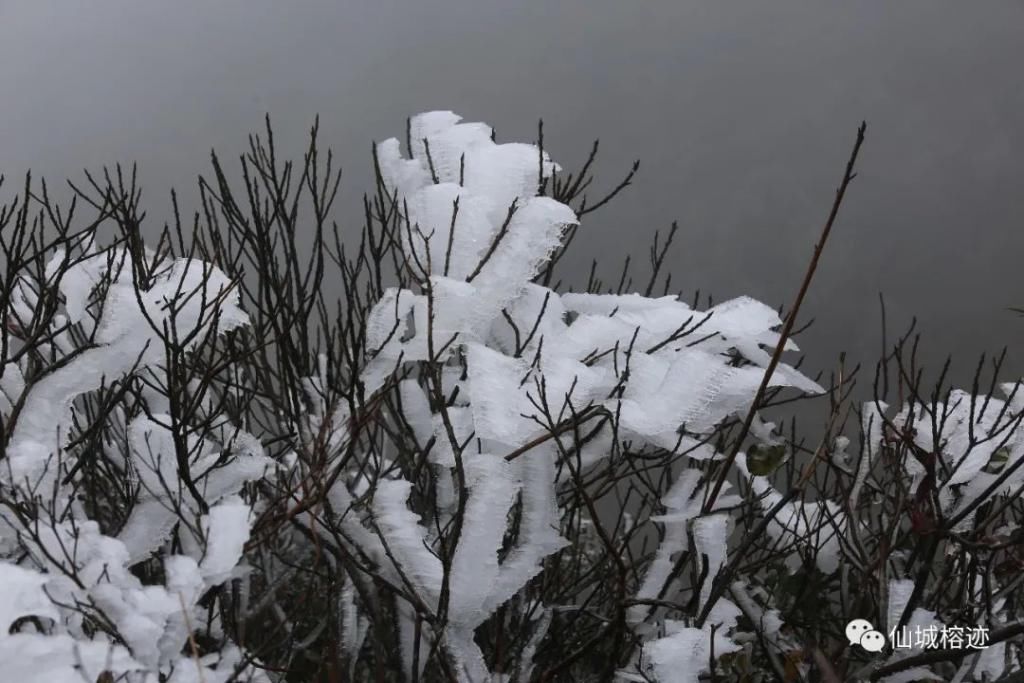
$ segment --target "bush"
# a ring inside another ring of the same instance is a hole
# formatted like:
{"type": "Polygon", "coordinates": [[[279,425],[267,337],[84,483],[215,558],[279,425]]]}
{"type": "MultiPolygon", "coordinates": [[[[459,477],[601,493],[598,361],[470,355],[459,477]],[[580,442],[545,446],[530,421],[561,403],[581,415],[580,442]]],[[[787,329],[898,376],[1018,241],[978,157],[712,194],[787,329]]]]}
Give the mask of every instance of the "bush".
{"type": "Polygon", "coordinates": [[[76,201],[63,210],[32,180],[2,211],[0,431],[0,658],[20,681],[620,680],[991,680],[1020,669],[1020,493],[1024,485],[1023,403],[1013,383],[968,391],[924,390],[909,334],[877,366],[874,400],[851,409],[852,373],[841,368],[826,388],[783,361],[804,294],[849,182],[863,127],[801,291],[787,316],[746,297],[701,310],[673,295],[663,267],[675,229],[651,248],[651,279],[638,295],[606,287],[593,275],[579,294],[553,284],[559,259],[583,228],[579,222],[631,183],[636,166],[600,199],[587,201],[596,148],[577,173],[566,174],[538,144],[495,144],[491,128],[434,111],[410,119],[403,158],[396,138],[374,146],[375,191],[364,199],[364,225],[359,235],[346,237],[330,217],[341,178],[330,153],[320,154],[315,126],[301,165],[279,160],[269,125],[241,159],[242,188],[234,188],[216,155],[195,217],[165,226],[152,250],[143,245],[141,197],[134,175],[116,168],[73,188],[76,201]],[[827,397],[829,420],[816,449],[764,418],[805,396],[827,397]],[[904,626],[917,634],[983,627],[985,642],[898,642],[904,626]],[[848,621],[864,619],[884,634],[878,648],[849,643],[848,621]],[[889,410],[889,373],[898,401],[889,410]]]}

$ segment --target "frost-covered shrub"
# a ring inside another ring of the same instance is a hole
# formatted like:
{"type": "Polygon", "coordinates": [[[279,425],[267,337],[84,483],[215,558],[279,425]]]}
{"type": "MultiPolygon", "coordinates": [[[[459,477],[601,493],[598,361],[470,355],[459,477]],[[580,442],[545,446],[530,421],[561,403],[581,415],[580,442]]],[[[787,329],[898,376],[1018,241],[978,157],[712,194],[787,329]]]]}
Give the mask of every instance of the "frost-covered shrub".
{"type": "MultiPolygon", "coordinates": [[[[534,282],[576,216],[567,204],[537,194],[539,185],[558,169],[536,147],[493,144],[486,126],[462,124],[450,113],[433,113],[412,120],[413,137],[429,141],[408,161],[397,156],[398,140],[388,140],[377,148],[384,185],[400,206],[406,235],[401,248],[411,268],[410,287],[389,289],[369,315],[367,347],[376,351],[362,378],[368,392],[376,390],[387,377],[401,376],[402,417],[425,452],[436,488],[435,521],[420,523],[406,505],[413,485],[403,478],[378,483],[371,515],[389,552],[378,559],[432,612],[446,616],[444,645],[469,681],[488,677],[487,664],[471,634],[542,571],[544,559],[567,545],[557,504],[558,486],[576,483],[626,450],[680,453],[697,462],[715,458],[715,450],[703,442],[724,421],[750,407],[768,357],[760,345],[774,345],[781,320],[773,310],[750,299],[734,300],[700,313],[673,296],[651,298],[638,295],[562,294],[534,282]],[[430,529],[458,528],[454,551],[439,550],[444,539],[430,529]],[[728,351],[745,349],[756,361],[740,365],[728,351]],[[691,346],[699,327],[703,343],[691,346]]],[[[741,502],[733,495],[720,496],[717,506],[702,516],[697,488],[700,470],[687,470],[663,500],[671,513],[659,518],[671,534],[638,592],[622,587],[620,599],[657,597],[666,584],[669,556],[686,549],[687,527],[692,522],[695,542],[715,573],[725,560],[729,518],[725,510],[741,502]]],[[[737,614],[720,614],[701,629],[683,628],[658,641],[640,606],[618,614],[619,627],[649,633],[652,666],[678,669],[671,638],[708,639],[713,627],[732,628],[737,614]]],[[[818,385],[784,364],[773,383],[819,393],[818,385]]],[[[691,651],[686,667],[696,675],[707,658],[691,651]]],[[[621,552],[605,531],[606,553],[621,552]]],[[[731,649],[723,632],[717,650],[722,655],[731,649]]],[[[601,524],[590,504],[588,524],[601,524]]],[[[416,648],[408,643],[402,651],[408,659],[416,648]]]]}
{"type": "Polygon", "coordinates": [[[269,128],[242,159],[243,190],[234,189],[217,157],[190,231],[178,211],[151,251],[142,245],[138,188],[120,172],[75,194],[95,216],[60,211],[31,185],[0,214],[4,268],[0,298],[4,319],[0,373],[0,661],[24,681],[593,680],[671,681],[878,678],[988,680],[1017,669],[1020,599],[1014,578],[1024,443],[1016,385],[1003,385],[1005,398],[937,390],[929,402],[899,348],[883,365],[900,371],[899,405],[890,411],[880,390],[842,437],[850,379],[843,374],[827,388],[772,354],[798,350],[772,308],[746,297],[700,308],[672,294],[662,268],[672,237],[652,249],[651,281],[636,294],[625,271],[614,289],[592,277],[579,292],[556,282],[556,266],[593,211],[631,183],[632,172],[602,199],[587,201],[593,152],[579,173],[566,173],[539,144],[498,144],[490,127],[434,111],[410,119],[405,144],[390,138],[374,147],[375,194],[366,197],[363,233],[350,240],[330,218],[341,175],[318,153],[315,128],[303,165],[279,162],[269,128]],[[983,651],[946,648],[941,657],[912,648],[871,653],[846,641],[845,624],[858,617],[883,630],[972,623],[991,628],[992,646],[983,651]],[[798,397],[830,397],[825,437],[815,449],[766,419],[798,397]]]}
{"type": "MultiPolygon", "coordinates": [[[[157,260],[152,253],[146,285],[141,287],[131,251],[124,246],[102,249],[78,239],[78,249],[55,248],[39,278],[10,250],[6,255],[14,277],[8,292],[0,408],[4,423],[4,456],[0,470],[0,580],[4,588],[0,603],[0,647],[6,667],[15,666],[20,680],[95,681],[104,671],[131,680],[226,681],[237,672],[252,680],[267,680],[258,670],[238,666],[243,656],[230,644],[209,653],[185,652],[195,625],[220,630],[200,603],[203,594],[244,573],[243,548],[249,536],[252,506],[240,496],[246,482],[260,478],[272,465],[258,439],[215,413],[196,423],[170,404],[187,394],[168,394],[168,358],[201,352],[203,345],[248,322],[229,279],[218,269],[191,258],[157,260]],[[124,486],[119,508],[100,510],[104,502],[90,495],[84,469],[100,458],[111,479],[124,486]],[[163,580],[143,582],[132,569],[143,563],[156,564],[163,580]]],[[[188,397],[202,401],[201,389],[188,397]]]]}

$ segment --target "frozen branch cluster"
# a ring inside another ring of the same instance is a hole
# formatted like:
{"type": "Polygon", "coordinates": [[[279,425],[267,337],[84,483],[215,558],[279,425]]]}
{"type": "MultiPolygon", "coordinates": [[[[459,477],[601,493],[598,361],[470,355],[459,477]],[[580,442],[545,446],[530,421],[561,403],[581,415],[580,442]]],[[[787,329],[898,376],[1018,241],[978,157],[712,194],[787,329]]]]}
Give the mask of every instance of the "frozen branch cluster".
{"type": "Polygon", "coordinates": [[[651,250],[651,282],[634,289],[626,267],[614,288],[592,276],[580,291],[566,291],[554,277],[561,256],[586,229],[581,220],[629,185],[637,167],[601,199],[589,199],[596,146],[578,174],[568,173],[538,144],[498,144],[491,128],[443,111],[410,118],[404,146],[395,138],[374,145],[375,192],[364,198],[365,226],[355,244],[329,219],[341,174],[318,150],[316,126],[301,166],[279,160],[269,125],[241,159],[244,190],[234,189],[216,155],[190,230],[177,209],[152,250],[142,245],[138,189],[120,170],[75,191],[75,203],[65,212],[32,185],[0,213],[4,274],[0,281],[0,661],[14,680],[168,682],[367,680],[499,682],[584,679],[694,683],[715,675],[752,681],[821,679],[991,680],[1018,669],[1020,624],[1019,495],[1024,486],[1024,405],[1014,385],[926,395],[903,338],[879,366],[876,401],[849,408],[850,375],[842,366],[827,388],[772,353],[798,351],[777,311],[746,296],[703,308],[672,294],[662,267],[676,228],[651,250]],[[889,648],[876,655],[846,642],[842,628],[854,617],[890,630],[975,621],[991,628],[995,642],[983,652],[889,648]],[[816,449],[766,418],[793,399],[829,396],[827,434],[816,449]],[[899,400],[892,411],[883,400],[895,365],[899,400]]]}
{"type": "Polygon", "coordinates": [[[168,673],[173,681],[224,681],[233,676],[243,654],[233,646],[199,659],[183,654],[193,626],[203,622],[202,594],[245,572],[242,557],[251,519],[251,506],[238,496],[246,482],[260,477],[271,464],[257,438],[223,420],[213,433],[199,433],[175,419],[166,394],[166,358],[173,352],[192,353],[200,344],[248,322],[228,278],[218,269],[192,258],[170,259],[151,272],[149,286],[141,291],[133,280],[137,268],[128,249],[93,249],[91,243],[76,256],[57,248],[39,280],[19,279],[12,290],[6,326],[18,330],[17,344],[4,343],[0,398],[6,441],[0,479],[4,505],[0,510],[0,654],[0,660],[16,668],[18,680],[93,681],[105,671],[134,681],[155,680],[168,673]],[[83,395],[123,391],[129,377],[140,378],[145,410],[131,418],[118,408],[109,415],[119,438],[97,438],[92,444],[135,490],[135,502],[118,533],[94,522],[79,476],[81,459],[98,455],[75,447],[94,429],[83,395]],[[164,581],[145,585],[131,569],[160,549],[164,581]],[[64,308],[45,322],[43,311],[58,291],[64,308]],[[40,373],[34,354],[47,355],[50,365],[40,373]],[[177,548],[167,548],[174,531],[177,548]]]}
{"type": "MultiPolygon", "coordinates": [[[[445,628],[439,634],[463,678],[482,681],[491,675],[473,639],[473,632],[541,571],[543,559],[565,546],[556,496],[560,480],[577,478],[624,447],[662,449],[703,461],[717,456],[705,441],[724,420],[748,410],[778,334],[772,330],[782,323],[775,311],[751,299],[735,299],[700,313],[673,296],[562,294],[534,282],[576,218],[572,208],[537,191],[558,167],[533,145],[493,143],[488,126],[462,123],[451,112],[434,112],[411,119],[412,159],[400,158],[395,138],[378,145],[377,154],[384,184],[401,212],[403,252],[414,288],[389,288],[368,316],[366,346],[375,352],[361,379],[369,393],[399,374],[403,420],[425,451],[437,487],[436,518],[425,525],[406,506],[414,484],[400,477],[377,484],[371,518],[380,537],[364,548],[445,628]],[[449,551],[436,529],[452,529],[449,551]],[[729,352],[741,353],[750,362],[741,366],[729,352]]],[[[740,504],[735,495],[722,496],[710,514],[700,515],[699,470],[687,470],[664,500],[673,513],[659,518],[671,531],[636,597],[653,599],[665,588],[671,556],[687,548],[687,525],[693,523],[696,550],[711,559],[712,577],[725,561],[729,506],[740,504]]],[[[642,649],[655,670],[677,670],[674,639],[708,640],[713,627],[719,628],[718,654],[731,651],[724,633],[735,626],[736,613],[719,608],[703,629],[682,628],[642,649]]],[[[785,364],[774,376],[773,385],[821,393],[820,386],[785,364]]],[[[686,667],[695,677],[708,659],[693,651],[686,667]]],[[[417,645],[406,639],[404,654],[411,669],[417,645]]],[[[633,621],[644,621],[640,610],[632,608],[633,621]]]]}

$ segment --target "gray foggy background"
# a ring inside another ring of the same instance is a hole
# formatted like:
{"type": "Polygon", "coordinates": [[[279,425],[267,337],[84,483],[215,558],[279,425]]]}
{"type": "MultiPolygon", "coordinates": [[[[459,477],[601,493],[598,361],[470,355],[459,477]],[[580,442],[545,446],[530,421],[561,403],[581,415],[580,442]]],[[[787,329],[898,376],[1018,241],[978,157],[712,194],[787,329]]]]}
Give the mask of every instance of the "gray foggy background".
{"type": "Polygon", "coordinates": [[[611,187],[636,157],[643,162],[636,183],[620,200],[588,221],[568,266],[583,279],[592,258],[602,259],[605,280],[615,280],[624,253],[644,261],[652,232],[678,218],[682,229],[671,257],[674,283],[689,295],[698,288],[719,300],[745,293],[774,305],[792,300],[861,118],[869,121],[868,137],[856,179],[804,310],[818,321],[801,339],[809,369],[831,369],[840,350],[873,364],[880,349],[878,291],[887,296],[890,330],[902,329],[916,313],[927,341],[922,358],[934,365],[948,352],[958,359],[954,375],[963,382],[980,352],[1012,347],[1006,380],[1023,369],[1014,352],[1024,321],[1005,308],[1024,305],[1020,260],[1024,252],[1024,2],[971,3],[906,0],[884,2],[540,1],[445,0],[436,2],[272,2],[268,0],[21,2],[0,0],[0,167],[8,175],[7,199],[27,168],[54,181],[111,163],[138,161],[154,230],[169,214],[169,187],[176,186],[190,211],[196,175],[207,172],[210,147],[229,160],[245,151],[246,137],[270,112],[282,150],[297,157],[314,114],[320,113],[322,138],[338,152],[347,172],[340,222],[359,227],[358,197],[370,186],[370,141],[403,135],[406,115],[427,109],[448,109],[495,126],[500,140],[534,140],[537,118],[544,117],[548,150],[568,169],[580,164],[594,136],[602,139],[598,178],[611,187]]]}

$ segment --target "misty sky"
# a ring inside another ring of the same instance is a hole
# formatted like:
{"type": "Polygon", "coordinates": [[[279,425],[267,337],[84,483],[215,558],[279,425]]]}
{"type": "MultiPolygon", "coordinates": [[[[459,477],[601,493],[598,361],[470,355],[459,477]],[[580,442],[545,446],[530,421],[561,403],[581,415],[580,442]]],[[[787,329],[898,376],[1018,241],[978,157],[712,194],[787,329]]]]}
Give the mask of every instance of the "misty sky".
{"type": "Polygon", "coordinates": [[[841,349],[872,364],[880,347],[878,291],[885,291],[893,330],[919,315],[930,361],[952,352],[966,375],[980,352],[1018,344],[1024,322],[1005,308],[1024,305],[1020,260],[1024,249],[1024,1],[970,3],[929,0],[766,2],[639,0],[364,2],[215,0],[57,2],[0,0],[0,167],[8,176],[5,199],[28,167],[54,181],[115,162],[139,161],[151,217],[167,215],[170,186],[188,190],[207,169],[210,148],[235,159],[269,111],[280,143],[296,156],[314,114],[320,113],[322,134],[345,163],[346,221],[357,227],[356,199],[368,187],[370,141],[403,134],[407,114],[446,108],[496,127],[500,141],[534,140],[537,118],[544,117],[548,150],[567,168],[580,162],[594,136],[603,140],[599,179],[612,185],[635,157],[643,162],[636,184],[619,202],[591,220],[570,265],[583,277],[592,257],[603,259],[605,279],[613,279],[622,255],[644,259],[650,235],[677,218],[683,227],[672,257],[673,280],[689,294],[699,287],[721,299],[745,293],[775,305],[792,299],[860,120],[868,120],[868,137],[859,170],[805,309],[819,321],[801,340],[811,368],[828,368],[841,349]]]}

